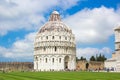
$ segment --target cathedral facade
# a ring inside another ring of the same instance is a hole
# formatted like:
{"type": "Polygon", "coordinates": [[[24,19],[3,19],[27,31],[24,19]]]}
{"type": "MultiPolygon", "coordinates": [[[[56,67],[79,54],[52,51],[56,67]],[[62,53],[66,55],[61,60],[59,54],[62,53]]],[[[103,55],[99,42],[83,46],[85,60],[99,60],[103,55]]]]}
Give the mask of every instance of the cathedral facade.
{"type": "Polygon", "coordinates": [[[119,26],[114,29],[115,35],[115,53],[112,54],[112,58],[111,58],[107,60],[106,59],[104,66],[105,64],[105,68],[110,69],[111,71],[111,69],[115,71],[120,72],[120,26],[119,26]]]}
{"type": "Polygon", "coordinates": [[[37,33],[35,38],[34,45],[34,70],[39,71],[55,71],[68,70],[72,70],[76,69],[76,49],[75,38],[74,34],[73,34],[71,29],[65,24],[61,21],[60,15],[57,11],[53,11],[47,23],[45,23],[37,33]]]}

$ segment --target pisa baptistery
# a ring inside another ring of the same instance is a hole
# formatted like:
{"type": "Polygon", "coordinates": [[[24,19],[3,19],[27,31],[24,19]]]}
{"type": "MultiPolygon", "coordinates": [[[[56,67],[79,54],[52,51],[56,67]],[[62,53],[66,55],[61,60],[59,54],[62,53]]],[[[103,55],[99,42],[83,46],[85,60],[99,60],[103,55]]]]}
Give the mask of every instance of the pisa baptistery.
{"type": "Polygon", "coordinates": [[[45,23],[37,33],[35,37],[34,44],[34,70],[39,71],[59,71],[68,70],[72,70],[76,69],[76,49],[75,38],[74,34],[73,34],[71,29],[65,24],[61,21],[60,15],[57,11],[53,11],[49,18],[48,22],[45,23]]]}

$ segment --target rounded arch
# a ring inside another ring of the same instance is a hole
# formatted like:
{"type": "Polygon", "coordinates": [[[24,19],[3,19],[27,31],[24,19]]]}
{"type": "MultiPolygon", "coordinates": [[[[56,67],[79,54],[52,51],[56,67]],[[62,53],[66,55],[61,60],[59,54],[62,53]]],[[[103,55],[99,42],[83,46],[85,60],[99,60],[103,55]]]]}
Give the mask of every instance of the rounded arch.
{"type": "Polygon", "coordinates": [[[89,67],[89,63],[86,63],[86,69],[87,71],[89,67]]]}
{"type": "Polygon", "coordinates": [[[36,55],[35,60],[38,61],[38,57],[36,55]]]}
{"type": "Polygon", "coordinates": [[[67,69],[69,68],[69,64],[68,66],[69,62],[69,56],[65,56],[64,61],[64,68],[67,69]]]}
{"type": "Polygon", "coordinates": [[[57,51],[57,47],[55,45],[55,53],[57,51]]]}
{"type": "Polygon", "coordinates": [[[38,56],[35,56],[35,63],[33,63],[37,66],[35,68],[37,71],[38,67],[38,56]]]}

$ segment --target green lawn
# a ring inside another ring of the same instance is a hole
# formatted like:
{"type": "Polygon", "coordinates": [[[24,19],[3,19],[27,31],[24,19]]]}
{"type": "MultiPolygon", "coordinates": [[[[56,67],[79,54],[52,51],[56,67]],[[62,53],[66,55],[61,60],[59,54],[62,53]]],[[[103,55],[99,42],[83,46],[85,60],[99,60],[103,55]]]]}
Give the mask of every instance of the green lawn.
{"type": "Polygon", "coordinates": [[[0,80],[120,80],[120,73],[115,73],[101,72],[10,72],[8,73],[0,73],[0,80]]]}

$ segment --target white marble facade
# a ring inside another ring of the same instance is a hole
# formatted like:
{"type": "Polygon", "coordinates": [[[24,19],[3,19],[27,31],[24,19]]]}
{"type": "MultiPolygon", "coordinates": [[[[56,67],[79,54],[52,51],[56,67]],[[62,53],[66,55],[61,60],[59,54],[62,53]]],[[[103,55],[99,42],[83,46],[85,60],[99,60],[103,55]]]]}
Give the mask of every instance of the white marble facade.
{"type": "Polygon", "coordinates": [[[104,66],[105,64],[105,68],[110,69],[114,69],[114,71],[119,72],[120,72],[120,26],[118,26],[114,29],[115,35],[115,52],[116,53],[112,54],[112,58],[111,58],[107,60],[106,59],[104,66]]]}
{"type": "Polygon", "coordinates": [[[61,21],[60,15],[57,11],[53,11],[51,15],[50,16],[49,21],[43,25],[36,35],[34,43],[34,69],[37,71],[54,71],[69,70],[67,69],[72,70],[76,69],[76,49],[75,38],[74,34],[73,34],[71,29],[65,24],[61,21]]]}

